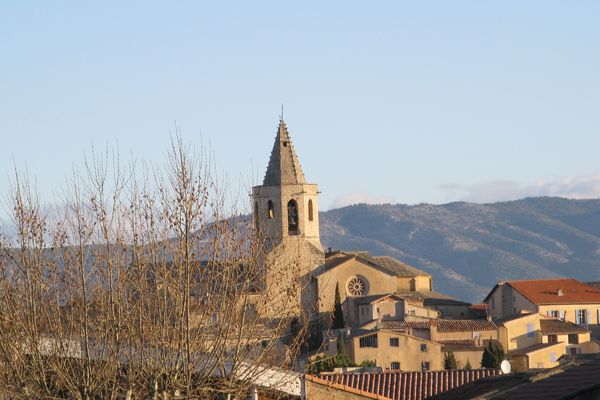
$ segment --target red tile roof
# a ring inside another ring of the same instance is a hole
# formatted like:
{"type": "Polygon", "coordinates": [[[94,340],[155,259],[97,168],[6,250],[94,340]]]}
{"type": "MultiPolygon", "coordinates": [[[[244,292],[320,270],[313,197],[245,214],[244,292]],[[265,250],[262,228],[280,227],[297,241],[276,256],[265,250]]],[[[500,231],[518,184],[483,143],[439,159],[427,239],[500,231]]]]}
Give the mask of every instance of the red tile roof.
{"type": "Polygon", "coordinates": [[[348,374],[322,374],[317,377],[323,380],[355,390],[381,396],[395,400],[421,400],[426,398],[483,378],[499,375],[499,371],[491,369],[477,369],[475,370],[453,370],[418,372],[395,372],[348,374]]]}
{"type": "Polygon", "coordinates": [[[548,304],[583,303],[600,303],[600,291],[596,288],[585,284],[575,279],[550,279],[546,280],[533,280],[511,281],[505,282],[535,304],[540,305],[548,304]]]}
{"type": "MultiPolygon", "coordinates": [[[[493,322],[485,320],[452,320],[439,319],[434,320],[439,332],[460,332],[483,331],[493,331],[497,330],[497,326],[493,322]]],[[[384,329],[397,330],[405,330],[410,327],[410,328],[420,330],[430,330],[430,322],[420,322],[389,320],[382,320],[382,326],[384,329]]]]}

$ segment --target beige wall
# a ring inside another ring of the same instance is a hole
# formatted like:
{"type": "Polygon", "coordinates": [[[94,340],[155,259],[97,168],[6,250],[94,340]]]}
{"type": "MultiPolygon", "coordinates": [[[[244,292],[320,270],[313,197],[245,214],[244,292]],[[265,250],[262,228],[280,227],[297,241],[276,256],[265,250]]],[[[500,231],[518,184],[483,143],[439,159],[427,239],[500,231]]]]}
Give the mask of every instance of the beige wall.
{"type": "Polygon", "coordinates": [[[522,348],[541,342],[540,323],[540,317],[538,313],[533,313],[526,316],[510,321],[504,322],[499,330],[499,338],[505,350],[508,351],[514,350],[518,348],[522,348]],[[528,335],[528,325],[529,323],[533,324],[533,334],[528,335]]]}
{"type": "Polygon", "coordinates": [[[554,346],[552,346],[528,353],[527,355],[512,356],[511,359],[512,369],[516,372],[526,371],[527,369],[544,368],[551,368],[559,365],[558,359],[564,352],[563,344],[558,343],[554,346]],[[556,361],[552,361],[552,354],[553,356],[556,361]]]}
{"type": "Polygon", "coordinates": [[[425,276],[419,276],[415,277],[396,277],[397,285],[397,290],[422,291],[427,291],[432,290],[431,285],[431,277],[425,276]]]}
{"type": "MultiPolygon", "coordinates": [[[[578,338],[578,344],[569,344],[568,340],[569,336],[568,334],[562,335],[557,335],[557,341],[562,342],[563,346],[563,350],[562,354],[568,354],[570,348],[574,348],[578,349],[578,353],[595,353],[597,346],[592,345],[590,342],[590,333],[590,332],[577,334],[578,338]]],[[[548,343],[548,335],[542,335],[542,343],[548,343]]]]}
{"type": "Polygon", "coordinates": [[[543,315],[547,315],[549,311],[553,310],[565,312],[565,320],[571,322],[576,323],[576,311],[581,309],[590,310],[590,321],[588,321],[588,324],[599,324],[598,317],[598,311],[600,308],[600,304],[563,304],[559,305],[544,305],[539,307],[539,313],[543,315]]]}
{"type": "Polygon", "coordinates": [[[413,304],[407,302],[405,308],[405,314],[404,316],[406,320],[411,320],[411,316],[412,317],[417,317],[417,319],[412,319],[413,320],[420,320],[423,318],[429,319],[433,318],[437,318],[440,314],[437,310],[431,309],[413,304]]]}
{"type": "Polygon", "coordinates": [[[464,368],[468,361],[469,361],[473,369],[480,368],[483,354],[483,350],[475,350],[471,351],[454,351],[453,353],[457,362],[457,368],[464,368]]]}
{"type": "MultiPolygon", "coordinates": [[[[365,323],[382,318],[398,318],[402,319],[404,315],[405,300],[388,299],[390,298],[372,304],[360,305],[358,307],[358,325],[362,326],[365,323]]],[[[350,321],[351,325],[354,321],[350,321]]]]}
{"type": "Polygon", "coordinates": [[[423,362],[430,362],[430,370],[438,370],[442,369],[443,356],[441,350],[441,344],[407,335],[384,330],[380,330],[372,332],[378,336],[378,348],[360,347],[360,337],[353,337],[346,345],[350,358],[358,365],[364,361],[374,361],[376,365],[384,369],[390,369],[392,362],[399,362],[401,370],[408,371],[420,371],[423,362]],[[390,338],[398,338],[399,342],[399,347],[394,347],[390,346],[390,338]],[[427,351],[421,351],[421,344],[426,345],[427,351]]]}

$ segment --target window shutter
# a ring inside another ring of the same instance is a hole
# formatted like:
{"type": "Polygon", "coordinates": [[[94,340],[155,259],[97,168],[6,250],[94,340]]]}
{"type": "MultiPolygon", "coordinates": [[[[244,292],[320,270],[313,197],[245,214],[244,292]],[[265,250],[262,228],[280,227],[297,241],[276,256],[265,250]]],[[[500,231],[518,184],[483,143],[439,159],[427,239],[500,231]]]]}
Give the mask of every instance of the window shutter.
{"type": "Polygon", "coordinates": [[[565,319],[565,311],[559,311],[559,318],[563,320],[565,319]]]}
{"type": "Polygon", "coordinates": [[[552,313],[549,309],[547,312],[547,316],[551,316],[551,312],[552,313]]]}
{"type": "Polygon", "coordinates": [[[591,311],[588,309],[586,309],[586,325],[590,324],[591,322],[591,311]]]}
{"type": "Polygon", "coordinates": [[[600,324],[600,308],[598,308],[597,311],[597,323],[600,324]]]}
{"type": "Polygon", "coordinates": [[[580,313],[579,311],[581,310],[575,310],[576,324],[580,324],[580,313]]]}

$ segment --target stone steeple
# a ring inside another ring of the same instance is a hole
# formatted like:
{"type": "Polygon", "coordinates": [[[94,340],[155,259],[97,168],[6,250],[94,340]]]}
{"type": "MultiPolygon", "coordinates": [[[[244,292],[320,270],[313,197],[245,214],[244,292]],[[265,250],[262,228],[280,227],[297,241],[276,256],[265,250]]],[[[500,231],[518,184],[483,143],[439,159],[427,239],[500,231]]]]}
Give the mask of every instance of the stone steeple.
{"type": "MultiPolygon", "coordinates": [[[[318,188],[316,184],[307,183],[289,135],[285,122],[281,117],[263,184],[252,188],[253,214],[256,234],[267,251],[265,263],[265,288],[269,293],[269,299],[288,299],[287,304],[296,304],[299,317],[301,309],[312,310],[316,293],[312,284],[312,273],[324,264],[324,252],[320,241],[318,203],[318,188]]],[[[287,308],[269,303],[261,306],[271,307],[273,315],[285,314],[287,308]]]]}
{"type": "Polygon", "coordinates": [[[263,182],[263,186],[275,186],[295,184],[305,184],[306,181],[297,156],[295,151],[286,125],[283,119],[280,120],[274,145],[271,154],[265,177],[263,182]]]}

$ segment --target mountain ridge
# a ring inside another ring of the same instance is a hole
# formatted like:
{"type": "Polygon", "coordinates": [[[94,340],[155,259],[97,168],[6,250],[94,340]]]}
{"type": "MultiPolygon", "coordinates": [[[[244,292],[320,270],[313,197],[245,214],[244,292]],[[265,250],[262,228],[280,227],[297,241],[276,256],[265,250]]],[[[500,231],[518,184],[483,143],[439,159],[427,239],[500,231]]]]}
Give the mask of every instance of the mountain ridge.
{"type": "Polygon", "coordinates": [[[322,212],[320,216],[322,244],[326,247],[347,250],[366,250],[375,255],[389,255],[432,274],[434,289],[463,300],[479,303],[499,280],[570,277],[585,281],[600,280],[600,199],[575,200],[556,197],[531,197],[525,199],[486,204],[455,202],[438,205],[426,204],[409,205],[399,204],[368,205],[359,204],[322,212]]]}

